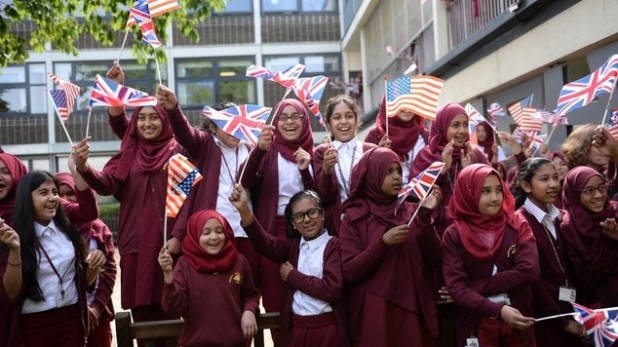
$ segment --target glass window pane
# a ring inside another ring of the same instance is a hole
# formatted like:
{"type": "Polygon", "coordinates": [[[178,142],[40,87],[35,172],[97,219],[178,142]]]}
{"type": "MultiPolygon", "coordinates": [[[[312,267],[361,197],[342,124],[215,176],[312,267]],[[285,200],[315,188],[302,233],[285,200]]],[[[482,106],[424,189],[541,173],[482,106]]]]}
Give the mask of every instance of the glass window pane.
{"type": "Polygon", "coordinates": [[[35,114],[43,114],[47,113],[48,98],[46,94],[46,86],[34,86],[30,88],[30,104],[31,108],[30,113],[35,114]]]}
{"type": "Polygon", "coordinates": [[[214,81],[201,81],[199,82],[178,82],[177,94],[179,98],[179,102],[183,107],[194,106],[201,106],[215,104],[214,95],[214,81]]]}
{"type": "Polygon", "coordinates": [[[338,56],[306,56],[305,59],[305,66],[306,64],[305,72],[310,73],[335,72],[340,72],[339,60],[338,56]]]}
{"type": "Polygon", "coordinates": [[[252,8],[252,1],[250,0],[233,0],[227,2],[227,5],[225,9],[222,13],[232,13],[251,12],[252,8]]]}
{"type": "Polygon", "coordinates": [[[262,0],[262,8],[263,12],[285,12],[296,11],[298,10],[297,5],[297,0],[262,0]]]}
{"type": "MultiPolygon", "coordinates": [[[[149,77],[152,81],[156,81],[156,84],[160,83],[159,82],[159,77],[158,72],[155,64],[154,63],[150,65],[150,70],[149,68],[150,73],[149,77]]],[[[166,85],[167,75],[167,66],[168,65],[159,63],[160,72],[162,81],[162,84],[166,85]]],[[[145,70],[145,66],[142,66],[142,69],[145,70]]]]}
{"type": "Polygon", "coordinates": [[[213,63],[210,61],[182,61],[177,63],[177,78],[190,77],[197,77],[212,76],[213,72],[213,63]]]}
{"type": "Polygon", "coordinates": [[[31,163],[32,165],[32,170],[41,170],[48,171],[50,170],[49,159],[32,159],[31,163]]]}
{"type": "Polygon", "coordinates": [[[218,95],[219,102],[233,102],[239,105],[249,103],[256,104],[255,85],[255,81],[222,81],[217,84],[218,88],[218,95]]]}
{"type": "MultiPolygon", "coordinates": [[[[122,68],[125,74],[126,81],[129,81],[139,79],[143,79],[147,78],[148,70],[148,65],[142,65],[133,63],[129,64],[123,63],[122,68]]],[[[106,69],[103,73],[105,73],[106,69]]]]}
{"type": "Polygon", "coordinates": [[[26,92],[25,88],[13,89],[0,89],[0,112],[27,112],[26,92]]]}
{"type": "Polygon", "coordinates": [[[0,83],[25,83],[26,79],[25,70],[25,66],[11,66],[0,69],[3,71],[0,75],[0,83]]]}
{"type": "Polygon", "coordinates": [[[302,0],[302,8],[303,12],[310,12],[331,11],[337,11],[337,0],[302,0]]]}
{"type": "Polygon", "coordinates": [[[219,65],[219,76],[224,77],[245,76],[247,67],[254,63],[251,59],[243,59],[241,60],[228,60],[220,61],[218,65],[219,65]]]}
{"type": "Polygon", "coordinates": [[[72,64],[68,63],[56,63],[58,64],[54,64],[54,71],[52,71],[54,74],[61,78],[69,80],[72,78],[72,64]]]}
{"type": "Polygon", "coordinates": [[[47,76],[45,66],[44,64],[30,64],[29,67],[29,83],[32,84],[45,84],[47,76]]]}
{"type": "MultiPolygon", "coordinates": [[[[76,81],[94,81],[97,74],[104,76],[107,70],[109,69],[110,65],[106,63],[76,63],[75,66],[76,73],[75,78],[76,81]]],[[[126,75],[125,65],[122,65],[123,69],[126,75]]]]}
{"type": "Polygon", "coordinates": [[[276,71],[280,71],[291,66],[301,63],[299,57],[291,57],[271,57],[265,59],[265,63],[267,68],[274,72],[276,71]]]}

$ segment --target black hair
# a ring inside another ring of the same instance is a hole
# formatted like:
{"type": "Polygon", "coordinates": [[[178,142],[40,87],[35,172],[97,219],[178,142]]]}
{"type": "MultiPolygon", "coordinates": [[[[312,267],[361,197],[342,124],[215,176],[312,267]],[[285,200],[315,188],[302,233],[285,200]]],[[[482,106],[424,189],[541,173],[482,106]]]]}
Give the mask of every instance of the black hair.
{"type": "Polygon", "coordinates": [[[312,190],[306,190],[295,193],[290,199],[288,203],[285,208],[284,214],[286,225],[286,233],[288,238],[298,238],[302,236],[295,228],[292,223],[292,211],[293,207],[296,203],[302,199],[306,198],[311,199],[315,201],[317,205],[322,211],[321,213],[324,213],[322,200],[316,192],[312,190]]]}
{"type": "Polygon", "coordinates": [[[359,116],[359,110],[358,106],[356,102],[353,98],[348,95],[344,94],[340,94],[329,98],[327,102],[325,116],[325,120],[327,124],[329,123],[335,107],[341,103],[345,103],[349,107],[356,117],[358,123],[360,121],[359,116]]]}
{"type": "MultiPolygon", "coordinates": [[[[205,116],[204,116],[201,123],[198,127],[200,130],[209,132],[214,133],[218,127],[216,123],[212,121],[209,117],[205,116]],[[211,130],[212,127],[212,132],[211,130]]],[[[210,106],[212,108],[216,110],[216,111],[220,111],[229,108],[236,107],[237,105],[235,103],[231,102],[224,102],[220,103],[217,103],[210,106]]]]}
{"type": "MultiPolygon", "coordinates": [[[[47,171],[33,171],[23,176],[18,185],[16,192],[13,229],[17,232],[20,238],[22,265],[22,274],[25,296],[36,302],[44,300],[42,292],[36,277],[37,272],[41,255],[40,248],[41,245],[35,230],[34,219],[35,215],[32,196],[32,192],[36,190],[40,185],[46,182],[53,182],[57,188],[59,184],[56,178],[47,171]]],[[[62,207],[58,203],[56,214],[53,219],[56,225],[70,240],[74,247],[77,260],[83,265],[85,260],[85,250],[83,241],[77,230],[71,225],[62,207]]],[[[75,271],[79,271],[77,267],[75,271]]]]}
{"type": "Polygon", "coordinates": [[[521,186],[524,181],[531,184],[532,178],[538,169],[546,165],[552,165],[555,169],[555,164],[550,159],[535,157],[537,158],[530,158],[524,161],[519,168],[517,172],[516,179],[516,183],[511,189],[512,193],[516,200],[516,210],[523,205],[528,195],[521,186]]]}

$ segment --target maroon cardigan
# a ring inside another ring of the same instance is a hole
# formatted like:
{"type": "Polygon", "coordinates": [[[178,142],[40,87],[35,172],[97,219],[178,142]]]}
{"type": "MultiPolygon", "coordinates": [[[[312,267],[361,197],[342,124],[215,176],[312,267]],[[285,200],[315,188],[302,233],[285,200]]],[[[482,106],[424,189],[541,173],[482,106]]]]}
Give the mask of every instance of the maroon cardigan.
{"type": "MultiPolygon", "coordinates": [[[[531,284],[539,280],[540,274],[536,244],[532,238],[521,244],[517,244],[518,231],[507,224],[502,244],[491,261],[477,261],[463,248],[456,225],[452,224],[445,232],[443,238],[443,275],[451,297],[460,306],[457,313],[456,335],[457,346],[465,345],[466,338],[475,333],[479,318],[484,317],[494,317],[499,319],[502,305],[491,301],[487,297],[502,293],[508,293],[512,306],[516,308],[525,316],[533,316],[531,284]],[[492,277],[494,263],[497,268],[498,273],[492,277]]],[[[532,327],[520,332],[524,341],[532,341],[534,337],[534,329],[532,327]]]]}
{"type": "MultiPolygon", "coordinates": [[[[324,152],[332,146],[329,142],[318,146],[314,151],[314,158],[313,167],[315,171],[315,182],[318,195],[322,198],[325,211],[325,226],[331,235],[338,235],[341,223],[341,214],[339,210],[341,205],[340,190],[337,177],[334,171],[328,175],[323,172],[324,152]]],[[[363,153],[377,146],[371,143],[363,142],[363,153]]]]}
{"type": "Polygon", "coordinates": [[[288,260],[295,268],[288,274],[286,290],[283,297],[283,311],[280,316],[281,341],[277,341],[277,346],[289,346],[292,340],[292,312],[293,294],[297,290],[316,298],[330,303],[335,315],[337,334],[341,342],[340,346],[345,347],[350,345],[347,329],[347,318],[345,314],[342,293],[344,284],[341,266],[339,243],[336,237],[332,237],[328,242],[324,254],[324,261],[323,278],[318,278],[306,275],[296,270],[298,265],[300,238],[290,239],[283,239],[272,236],[263,229],[255,218],[252,223],[244,228],[257,252],[268,258],[275,263],[283,263],[288,260]]]}

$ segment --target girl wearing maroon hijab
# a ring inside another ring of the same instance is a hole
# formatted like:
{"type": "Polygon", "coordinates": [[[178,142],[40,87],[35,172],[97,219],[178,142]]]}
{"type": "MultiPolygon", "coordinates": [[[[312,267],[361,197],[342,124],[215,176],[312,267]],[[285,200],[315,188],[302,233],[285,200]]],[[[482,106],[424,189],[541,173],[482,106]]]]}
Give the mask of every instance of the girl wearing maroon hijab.
{"type": "Polygon", "coordinates": [[[496,143],[495,134],[493,128],[486,122],[481,122],[477,128],[477,135],[478,145],[475,147],[479,149],[486,155],[488,162],[495,164],[502,161],[506,159],[504,152],[500,146],[496,143]]]}
{"type": "Polygon", "coordinates": [[[577,302],[585,306],[593,308],[618,306],[618,249],[618,227],[615,220],[618,215],[618,202],[608,201],[608,184],[602,175],[594,169],[584,166],[579,166],[569,171],[565,178],[563,197],[563,208],[565,212],[561,226],[564,239],[564,247],[566,255],[572,266],[577,282],[577,302]]]}
{"type": "MultiPolygon", "coordinates": [[[[77,224],[76,227],[83,240],[87,249],[91,250],[98,249],[102,251],[105,256],[106,260],[103,270],[99,275],[95,288],[92,293],[87,294],[90,328],[88,339],[87,347],[100,347],[111,346],[112,338],[110,323],[113,319],[115,314],[111,297],[116,279],[117,270],[115,260],[115,250],[113,240],[113,235],[105,223],[101,219],[97,219],[89,223],[77,224]]],[[[76,203],[76,185],[72,174],[67,172],[62,172],[55,175],[59,182],[58,192],[60,197],[71,202],[76,203]]]]}
{"type": "Polygon", "coordinates": [[[405,111],[401,111],[394,116],[392,115],[387,120],[386,113],[386,109],[385,98],[383,97],[378,109],[375,127],[368,132],[365,138],[366,142],[389,148],[399,155],[402,164],[403,176],[403,181],[408,182],[411,177],[409,171],[411,164],[417,155],[428,142],[429,134],[423,118],[411,112],[405,111]],[[386,133],[386,123],[388,120],[388,137],[386,133]]]}
{"type": "Polygon", "coordinates": [[[3,219],[8,225],[12,225],[14,202],[15,204],[15,193],[20,179],[27,173],[27,169],[20,159],[8,153],[0,153],[0,219],[3,219]]]}
{"type": "Polygon", "coordinates": [[[183,255],[174,266],[172,257],[164,246],[157,259],[164,273],[164,292],[162,301],[163,308],[172,315],[181,315],[185,322],[179,337],[178,344],[182,346],[228,346],[243,347],[258,332],[255,315],[259,304],[258,294],[254,285],[249,265],[245,257],[237,251],[233,230],[225,218],[213,210],[201,210],[194,213],[190,218],[187,225],[187,232],[182,245],[183,255]]]}
{"type": "Polygon", "coordinates": [[[429,146],[425,146],[419,153],[412,164],[410,171],[410,177],[415,177],[435,161],[443,161],[445,165],[440,176],[437,181],[437,185],[441,188],[443,196],[443,202],[434,215],[437,230],[440,235],[451,223],[447,211],[452,191],[459,173],[462,169],[471,164],[476,163],[490,164],[486,156],[480,150],[471,147],[469,141],[468,116],[463,107],[457,104],[447,104],[438,110],[436,118],[432,123],[429,142],[429,146]]]}
{"type": "MultiPolygon", "coordinates": [[[[246,163],[241,185],[249,190],[255,211],[256,218],[269,234],[282,238],[286,237],[284,210],[292,195],[306,189],[315,189],[311,164],[314,142],[309,119],[304,105],[294,99],[286,99],[274,108],[278,113],[274,116],[273,126],[264,126],[257,145],[251,153],[246,163]]],[[[261,292],[266,312],[280,312],[284,285],[279,276],[279,265],[262,256],[262,281],[261,292]]]]}
{"type": "Polygon", "coordinates": [[[437,289],[433,285],[434,273],[440,270],[441,253],[439,239],[431,223],[431,211],[439,205],[440,191],[437,187],[421,206],[405,201],[397,206],[398,193],[403,184],[399,156],[390,149],[379,147],[367,151],[353,170],[351,195],[342,207],[343,217],[340,234],[340,243],[343,274],[349,285],[350,323],[350,336],[355,346],[436,346],[438,333],[437,308],[437,289]],[[411,227],[406,225],[417,208],[418,212],[411,227]]]}
{"type": "Polygon", "coordinates": [[[478,339],[477,346],[535,346],[532,312],[532,296],[530,284],[539,279],[538,254],[534,238],[529,225],[520,217],[514,217],[515,200],[496,171],[488,165],[473,164],[462,170],[454,187],[453,196],[450,202],[449,211],[454,223],[446,229],[443,239],[443,275],[451,297],[460,306],[457,313],[457,346],[471,345],[469,338],[478,339]]]}
{"type": "MultiPolygon", "coordinates": [[[[160,303],[163,290],[163,273],[154,261],[163,243],[163,224],[166,202],[167,180],[167,171],[164,166],[173,154],[182,153],[187,156],[185,150],[175,141],[167,112],[162,106],[136,107],[129,121],[125,111],[114,118],[117,122],[126,124],[126,128],[119,152],[109,160],[101,172],[87,163],[90,152],[87,139],[82,140],[77,146],[76,164],[78,170],[91,188],[101,195],[114,195],[120,202],[118,233],[118,247],[121,258],[121,298],[122,308],[131,309],[135,321],[142,321],[170,319],[161,309],[160,303]]],[[[171,234],[166,245],[171,249],[178,249],[181,236],[171,234]]],[[[175,219],[168,219],[168,230],[174,230],[175,219]]]]}

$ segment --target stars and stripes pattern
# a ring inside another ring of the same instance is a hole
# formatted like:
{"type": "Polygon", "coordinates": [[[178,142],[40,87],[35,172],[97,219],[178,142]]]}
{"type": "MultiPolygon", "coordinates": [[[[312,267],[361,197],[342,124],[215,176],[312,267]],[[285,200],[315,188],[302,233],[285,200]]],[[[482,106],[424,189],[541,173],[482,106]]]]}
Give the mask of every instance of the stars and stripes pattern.
{"type": "Polygon", "coordinates": [[[168,217],[175,218],[187,197],[192,187],[202,180],[202,176],[194,165],[184,156],[178,153],[169,158],[167,165],[168,169],[167,195],[166,200],[166,213],[168,217]]]}
{"type": "Polygon", "coordinates": [[[605,309],[593,310],[581,305],[572,302],[575,312],[577,313],[574,318],[581,324],[586,331],[587,334],[594,343],[596,347],[610,347],[618,338],[618,307],[614,307],[605,309]]]}
{"type": "Polygon", "coordinates": [[[257,143],[260,133],[265,123],[269,116],[272,109],[258,105],[246,104],[218,111],[206,105],[203,110],[203,115],[210,119],[220,128],[227,133],[247,143],[254,145],[257,143]]]}
{"type": "Polygon", "coordinates": [[[64,92],[66,98],[67,118],[73,110],[74,104],[75,101],[80,94],[81,88],[74,84],[70,82],[60,78],[53,73],[49,72],[48,75],[55,85],[59,86],[64,92]]]}
{"type": "Polygon", "coordinates": [[[524,131],[540,132],[542,128],[543,122],[536,119],[532,116],[537,110],[536,108],[531,106],[533,95],[525,98],[511,104],[507,106],[508,112],[512,115],[513,119],[519,128],[524,131]]]}
{"type": "Polygon", "coordinates": [[[261,78],[276,82],[283,86],[287,88],[292,88],[299,77],[304,70],[305,66],[301,64],[296,64],[285,69],[274,73],[270,70],[262,66],[256,65],[250,65],[247,69],[246,76],[250,77],[261,78]]]}
{"type": "MultiPolygon", "coordinates": [[[[150,17],[153,18],[172,11],[181,8],[177,0],[148,0],[148,8],[150,13],[150,17]]],[[[131,15],[125,27],[129,27],[137,23],[136,22],[135,19],[131,15]]]]}
{"type": "Polygon", "coordinates": [[[131,107],[146,106],[156,106],[157,102],[156,98],[138,90],[116,83],[104,77],[97,75],[95,78],[95,84],[90,96],[90,107],[105,106],[105,107],[116,106],[127,106],[131,107]]]}
{"type": "Polygon", "coordinates": [[[69,113],[67,103],[67,98],[64,90],[48,90],[48,94],[54,106],[56,112],[60,118],[62,122],[66,122],[69,117],[69,113]]]}
{"type": "Polygon", "coordinates": [[[142,42],[145,44],[149,44],[156,48],[162,46],[162,44],[157,37],[154,25],[149,9],[149,3],[145,0],[138,0],[130,10],[130,14],[135,20],[138,24],[142,33],[142,42]]]}
{"type": "Polygon", "coordinates": [[[593,101],[596,96],[605,93],[610,93],[615,86],[618,76],[618,54],[614,54],[598,69],[592,73],[578,80],[569,83],[563,86],[560,92],[557,104],[558,104],[556,114],[562,115],[586,105],[593,101]]]}
{"type": "Polygon", "coordinates": [[[410,182],[403,187],[398,194],[397,205],[398,206],[410,195],[419,200],[426,198],[430,190],[435,183],[441,171],[445,164],[437,161],[433,163],[426,169],[410,180],[410,182]]]}
{"type": "Polygon", "coordinates": [[[612,137],[618,141],[618,109],[611,109],[610,112],[608,119],[609,131],[611,133],[612,137]]]}
{"type": "Polygon", "coordinates": [[[315,116],[321,125],[325,127],[325,123],[320,111],[319,104],[320,106],[320,100],[323,94],[329,78],[322,76],[316,76],[314,77],[297,79],[293,89],[299,100],[309,108],[309,109],[315,116]]]}
{"type": "Polygon", "coordinates": [[[402,110],[407,110],[429,120],[435,120],[437,109],[437,102],[443,86],[444,80],[431,76],[425,75],[423,76],[407,76],[401,77],[391,82],[386,82],[386,111],[388,116],[392,117],[402,110]]]}

